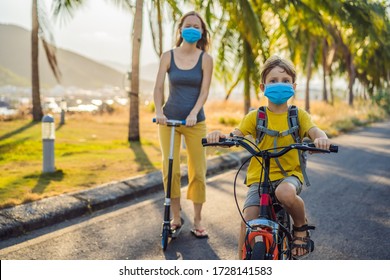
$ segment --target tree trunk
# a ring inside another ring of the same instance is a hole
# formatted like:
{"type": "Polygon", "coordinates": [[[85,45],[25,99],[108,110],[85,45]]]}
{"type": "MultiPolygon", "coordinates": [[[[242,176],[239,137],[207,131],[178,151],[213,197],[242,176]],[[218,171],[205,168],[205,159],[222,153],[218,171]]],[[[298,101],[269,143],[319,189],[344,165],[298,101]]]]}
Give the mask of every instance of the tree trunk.
{"type": "Polygon", "coordinates": [[[32,81],[31,79],[32,87],[32,109],[33,121],[37,122],[42,120],[43,115],[40,96],[39,71],[38,59],[39,47],[39,40],[38,35],[39,27],[37,9],[37,0],[33,0],[32,7],[32,20],[31,43],[31,49],[32,81]]]}
{"type": "Polygon", "coordinates": [[[143,0],[136,0],[136,10],[135,14],[133,27],[132,46],[132,74],[131,79],[130,102],[130,116],[128,137],[128,141],[135,141],[139,142],[140,138],[139,127],[139,71],[140,53],[142,34],[143,5],[143,0]]]}
{"type": "Polygon", "coordinates": [[[337,49],[337,45],[333,43],[329,51],[328,52],[326,60],[326,72],[329,78],[329,86],[331,99],[330,104],[333,105],[334,105],[334,97],[333,84],[333,80],[332,65],[335,55],[337,49]]]}
{"type": "Polygon", "coordinates": [[[248,113],[251,106],[250,89],[251,85],[250,84],[250,64],[248,60],[251,58],[251,48],[249,43],[245,40],[244,41],[244,90],[244,113],[246,114],[248,113]]]}
{"type": "Polygon", "coordinates": [[[327,41],[324,37],[323,41],[322,56],[323,74],[323,101],[327,103],[328,103],[328,99],[327,84],[327,61],[328,45],[327,41]]]}
{"type": "MultiPolygon", "coordinates": [[[[162,4],[160,0],[158,0],[157,3],[157,11],[158,21],[159,35],[158,33],[159,39],[159,58],[162,56],[163,52],[163,37],[164,39],[163,32],[163,28],[162,15],[161,6],[162,4]]],[[[165,102],[165,91],[163,91],[162,102],[163,105],[165,102]]]]}
{"type": "Polygon", "coordinates": [[[309,86],[312,73],[312,65],[315,47],[316,43],[314,39],[311,39],[310,41],[309,52],[307,57],[306,66],[306,70],[307,78],[306,82],[305,99],[305,110],[308,112],[310,112],[310,91],[309,86]]]}
{"type": "Polygon", "coordinates": [[[158,21],[159,35],[158,33],[159,39],[159,57],[161,57],[163,52],[163,31],[162,24],[163,26],[162,20],[161,3],[161,1],[159,0],[157,0],[157,13],[158,21]]]}
{"type": "Polygon", "coordinates": [[[353,106],[354,97],[353,92],[353,86],[355,81],[356,75],[355,67],[353,63],[353,58],[351,53],[349,52],[348,51],[347,60],[347,65],[349,78],[348,89],[348,102],[349,106],[353,106]]]}
{"type": "Polygon", "coordinates": [[[334,97],[333,80],[333,73],[331,67],[329,69],[329,85],[330,91],[331,101],[331,105],[334,105],[335,100],[334,97]]]}

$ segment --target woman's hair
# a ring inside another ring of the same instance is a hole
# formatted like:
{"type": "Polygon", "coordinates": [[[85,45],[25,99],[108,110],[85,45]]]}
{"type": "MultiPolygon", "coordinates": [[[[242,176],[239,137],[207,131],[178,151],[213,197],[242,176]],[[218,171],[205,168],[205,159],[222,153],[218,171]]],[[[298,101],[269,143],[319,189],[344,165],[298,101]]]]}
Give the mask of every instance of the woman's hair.
{"type": "Polygon", "coordinates": [[[282,58],[276,55],[273,55],[266,60],[263,66],[261,73],[261,81],[264,85],[267,76],[272,69],[278,66],[285,70],[287,74],[291,76],[293,81],[293,83],[295,83],[296,77],[296,72],[295,68],[293,64],[290,60],[282,58]]]}
{"type": "Polygon", "coordinates": [[[176,37],[177,37],[176,46],[177,47],[179,47],[183,41],[183,39],[181,35],[181,31],[183,24],[185,20],[188,16],[196,16],[200,19],[201,23],[201,27],[203,31],[201,39],[198,41],[196,47],[204,51],[207,51],[209,46],[209,33],[208,31],[205,23],[201,16],[196,12],[194,11],[190,11],[182,16],[178,25],[176,37]]]}

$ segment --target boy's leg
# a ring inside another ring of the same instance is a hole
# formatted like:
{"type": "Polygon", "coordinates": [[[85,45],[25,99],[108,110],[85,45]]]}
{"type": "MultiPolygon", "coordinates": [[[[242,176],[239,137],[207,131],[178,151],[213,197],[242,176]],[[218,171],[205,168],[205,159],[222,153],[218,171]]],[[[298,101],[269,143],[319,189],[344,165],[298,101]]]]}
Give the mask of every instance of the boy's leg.
{"type": "MultiPolygon", "coordinates": [[[[259,185],[257,184],[252,184],[248,189],[243,209],[243,214],[245,221],[248,221],[254,219],[258,217],[260,213],[260,206],[259,208],[260,203],[259,190],[258,192],[259,185]]],[[[243,251],[242,250],[245,241],[246,229],[246,225],[243,220],[241,223],[239,236],[238,249],[238,259],[241,260],[243,251]]]]}
{"type": "MultiPolygon", "coordinates": [[[[243,246],[245,241],[246,229],[246,224],[242,220],[239,234],[238,251],[238,259],[241,260],[242,258],[243,250],[243,246]]],[[[257,218],[260,212],[260,210],[259,206],[249,206],[243,210],[243,215],[245,220],[248,221],[257,218]]]]}
{"type": "MultiPolygon", "coordinates": [[[[283,206],[286,210],[291,216],[295,227],[300,227],[307,223],[306,220],[305,207],[304,202],[299,195],[300,189],[297,189],[296,184],[292,181],[287,181],[287,180],[280,183],[275,190],[275,194],[278,200],[283,206]]],[[[305,249],[301,248],[294,248],[292,254],[294,255],[301,256],[307,253],[305,249]]],[[[306,231],[300,232],[296,231],[294,237],[306,237],[306,231]]],[[[296,243],[298,244],[303,243],[302,241],[297,240],[296,243]]],[[[297,187],[300,188],[300,186],[297,187]]]]}

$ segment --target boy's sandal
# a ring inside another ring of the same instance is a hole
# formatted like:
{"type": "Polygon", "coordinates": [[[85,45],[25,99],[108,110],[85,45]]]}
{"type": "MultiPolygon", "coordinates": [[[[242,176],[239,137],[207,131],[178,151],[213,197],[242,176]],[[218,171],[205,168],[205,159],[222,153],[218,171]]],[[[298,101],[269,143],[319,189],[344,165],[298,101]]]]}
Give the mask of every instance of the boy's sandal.
{"type": "Polygon", "coordinates": [[[300,227],[293,226],[293,230],[292,233],[294,237],[293,240],[292,246],[292,250],[302,248],[306,253],[302,255],[293,255],[293,259],[302,259],[308,256],[314,249],[314,241],[310,239],[310,231],[308,230],[314,230],[316,226],[310,226],[306,224],[300,227]],[[306,232],[306,237],[295,237],[295,232],[306,232]],[[296,243],[297,240],[302,242],[304,243],[296,243]]]}

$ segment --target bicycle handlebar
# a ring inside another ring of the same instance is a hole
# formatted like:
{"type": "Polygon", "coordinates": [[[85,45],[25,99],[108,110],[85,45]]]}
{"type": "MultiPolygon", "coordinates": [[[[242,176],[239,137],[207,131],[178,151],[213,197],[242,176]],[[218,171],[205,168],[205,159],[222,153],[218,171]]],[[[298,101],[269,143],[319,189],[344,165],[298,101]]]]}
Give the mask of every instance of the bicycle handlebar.
{"type": "Polygon", "coordinates": [[[211,143],[207,143],[207,138],[202,138],[202,146],[223,146],[225,147],[240,146],[246,149],[250,153],[254,156],[258,156],[262,157],[262,156],[266,151],[271,159],[272,158],[280,157],[292,149],[296,149],[304,151],[309,151],[327,153],[338,153],[338,146],[331,144],[329,150],[321,149],[315,147],[314,143],[295,143],[288,146],[275,148],[281,150],[277,152],[270,152],[267,150],[260,151],[262,150],[257,151],[246,142],[247,140],[243,137],[238,136],[234,136],[230,138],[219,138],[219,142],[211,143]]]}

